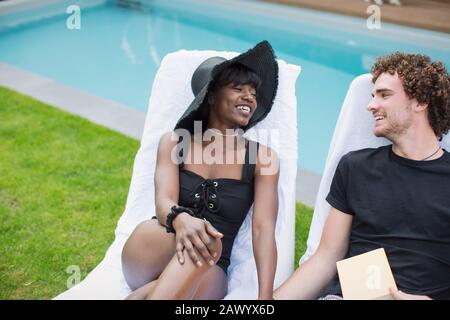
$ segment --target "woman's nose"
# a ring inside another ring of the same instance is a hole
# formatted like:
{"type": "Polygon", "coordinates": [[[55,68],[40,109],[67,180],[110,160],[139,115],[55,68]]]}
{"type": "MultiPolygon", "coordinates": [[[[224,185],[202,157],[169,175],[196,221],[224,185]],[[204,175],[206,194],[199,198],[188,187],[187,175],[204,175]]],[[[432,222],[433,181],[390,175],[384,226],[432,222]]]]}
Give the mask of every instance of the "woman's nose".
{"type": "Polygon", "coordinates": [[[254,92],[248,91],[250,90],[246,90],[243,92],[244,94],[243,98],[247,100],[248,101],[254,101],[256,99],[253,93],[254,92]]]}

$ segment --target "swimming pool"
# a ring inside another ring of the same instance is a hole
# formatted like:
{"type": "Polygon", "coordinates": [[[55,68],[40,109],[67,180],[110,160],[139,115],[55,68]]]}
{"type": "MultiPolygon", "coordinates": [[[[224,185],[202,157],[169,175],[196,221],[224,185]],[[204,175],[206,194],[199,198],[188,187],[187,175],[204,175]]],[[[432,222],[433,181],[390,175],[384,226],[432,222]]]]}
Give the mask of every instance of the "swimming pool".
{"type": "Polygon", "coordinates": [[[6,25],[15,18],[10,16],[8,22],[0,16],[0,61],[12,64],[102,97],[106,97],[136,109],[145,110],[153,79],[160,62],[166,53],[182,49],[245,51],[261,40],[266,39],[271,42],[279,58],[302,66],[302,73],[297,83],[299,138],[299,164],[301,168],[320,174],[323,169],[335,123],[349,84],[354,77],[368,71],[375,57],[397,50],[406,52],[425,53],[450,65],[450,36],[446,34],[396,26],[384,23],[381,30],[368,30],[365,19],[354,18],[256,1],[217,0],[213,2],[204,0],[147,0],[143,10],[135,10],[116,5],[111,1],[97,1],[95,6],[81,9],[81,30],[69,30],[66,26],[67,13],[23,23],[11,28],[6,25]]]}

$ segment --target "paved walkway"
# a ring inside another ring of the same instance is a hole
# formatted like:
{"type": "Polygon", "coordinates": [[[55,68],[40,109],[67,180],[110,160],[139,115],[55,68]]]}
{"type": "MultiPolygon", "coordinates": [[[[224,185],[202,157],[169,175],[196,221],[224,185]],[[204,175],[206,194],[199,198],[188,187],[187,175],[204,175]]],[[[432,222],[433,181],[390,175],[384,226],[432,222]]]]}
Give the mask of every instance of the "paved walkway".
{"type": "MultiPolygon", "coordinates": [[[[387,4],[380,6],[381,10],[381,21],[389,22],[409,26],[421,28],[448,33],[450,33],[450,0],[401,0],[403,5],[401,6],[387,5],[387,4]]],[[[362,0],[262,0],[264,1],[273,2],[326,11],[366,18],[370,15],[366,12],[368,7],[371,3],[366,2],[362,0]]]]}
{"type": "MultiPolygon", "coordinates": [[[[75,88],[60,84],[50,79],[32,73],[8,64],[0,63],[0,86],[7,87],[34,98],[38,100],[52,105],[70,113],[78,115],[95,123],[122,133],[137,140],[141,139],[145,122],[145,113],[128,107],[107,99],[95,96],[75,88]]],[[[298,168],[298,172],[296,182],[296,200],[313,207],[320,182],[320,175],[310,172],[298,168]]]]}

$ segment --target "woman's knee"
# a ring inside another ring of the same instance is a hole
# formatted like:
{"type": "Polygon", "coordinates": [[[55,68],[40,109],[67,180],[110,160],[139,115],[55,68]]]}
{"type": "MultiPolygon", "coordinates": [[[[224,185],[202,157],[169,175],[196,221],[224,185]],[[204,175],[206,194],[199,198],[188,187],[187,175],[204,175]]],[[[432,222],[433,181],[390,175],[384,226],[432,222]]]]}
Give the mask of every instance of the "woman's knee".
{"type": "Polygon", "coordinates": [[[161,272],[168,263],[174,251],[174,241],[158,230],[158,226],[154,221],[146,220],[137,225],[123,247],[121,256],[123,273],[127,282],[132,289],[139,287],[158,277],[161,272]]]}

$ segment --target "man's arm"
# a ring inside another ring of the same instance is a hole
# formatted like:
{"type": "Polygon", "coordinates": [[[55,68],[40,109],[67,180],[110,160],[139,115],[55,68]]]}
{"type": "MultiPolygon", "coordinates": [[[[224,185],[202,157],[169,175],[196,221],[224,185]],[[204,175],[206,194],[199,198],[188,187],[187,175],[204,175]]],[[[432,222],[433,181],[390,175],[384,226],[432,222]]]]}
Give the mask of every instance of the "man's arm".
{"type": "Polygon", "coordinates": [[[325,288],[335,275],[337,271],[336,262],[344,258],[348,249],[352,222],[353,216],[342,212],[334,208],[331,208],[329,215],[325,224],[319,246],[315,254],[307,261],[298,268],[291,277],[274,292],[275,299],[315,299],[325,288]]]}

